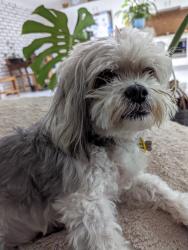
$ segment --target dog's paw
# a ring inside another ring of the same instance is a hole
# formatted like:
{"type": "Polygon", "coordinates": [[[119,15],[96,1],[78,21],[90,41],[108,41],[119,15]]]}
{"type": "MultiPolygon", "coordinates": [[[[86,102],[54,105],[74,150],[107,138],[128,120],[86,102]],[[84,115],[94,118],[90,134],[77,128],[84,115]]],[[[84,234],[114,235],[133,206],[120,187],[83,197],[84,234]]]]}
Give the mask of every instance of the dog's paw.
{"type": "Polygon", "coordinates": [[[172,214],[173,218],[179,223],[183,223],[184,225],[188,226],[188,193],[179,193],[174,203],[173,202],[172,214]]]}

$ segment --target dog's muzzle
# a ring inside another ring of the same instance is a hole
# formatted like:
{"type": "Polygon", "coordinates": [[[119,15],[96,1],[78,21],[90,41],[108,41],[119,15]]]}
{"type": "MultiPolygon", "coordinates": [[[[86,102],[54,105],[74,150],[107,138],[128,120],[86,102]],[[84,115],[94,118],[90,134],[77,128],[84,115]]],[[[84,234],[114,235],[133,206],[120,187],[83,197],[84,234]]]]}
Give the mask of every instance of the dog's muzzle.
{"type": "Polygon", "coordinates": [[[135,119],[139,118],[141,119],[145,116],[149,114],[151,111],[150,105],[149,105],[147,101],[148,93],[147,89],[143,86],[139,84],[135,83],[135,84],[130,86],[125,90],[124,95],[126,99],[127,99],[129,104],[128,107],[124,113],[121,117],[123,119],[135,119]]]}
{"type": "Polygon", "coordinates": [[[129,99],[131,102],[140,104],[144,102],[146,99],[148,95],[148,93],[147,89],[143,86],[136,83],[136,84],[130,86],[126,89],[124,93],[125,97],[129,99]]]}

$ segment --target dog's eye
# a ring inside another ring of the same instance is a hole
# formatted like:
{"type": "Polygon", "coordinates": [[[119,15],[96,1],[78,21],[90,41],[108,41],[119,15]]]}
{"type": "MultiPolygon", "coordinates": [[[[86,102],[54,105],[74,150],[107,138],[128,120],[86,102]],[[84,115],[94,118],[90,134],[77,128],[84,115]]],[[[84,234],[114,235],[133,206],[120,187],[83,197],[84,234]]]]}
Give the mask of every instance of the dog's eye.
{"type": "Polygon", "coordinates": [[[102,72],[96,77],[96,79],[94,84],[94,88],[96,89],[106,85],[112,81],[116,76],[117,78],[117,74],[114,72],[110,70],[106,70],[102,72]]]}
{"type": "Polygon", "coordinates": [[[143,69],[142,72],[143,74],[147,74],[146,73],[150,75],[151,76],[155,76],[155,70],[151,67],[147,67],[143,69]]]}

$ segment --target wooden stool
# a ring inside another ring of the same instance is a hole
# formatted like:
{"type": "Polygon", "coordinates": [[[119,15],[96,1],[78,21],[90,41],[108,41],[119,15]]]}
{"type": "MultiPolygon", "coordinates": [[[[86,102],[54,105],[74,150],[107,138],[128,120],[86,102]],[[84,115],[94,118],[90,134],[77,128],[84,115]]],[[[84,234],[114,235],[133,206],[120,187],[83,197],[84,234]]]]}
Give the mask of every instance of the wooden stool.
{"type": "Polygon", "coordinates": [[[12,85],[13,89],[9,89],[2,91],[0,91],[0,94],[19,94],[19,90],[17,86],[16,79],[14,76],[10,76],[6,77],[0,78],[0,83],[12,82],[12,85]]]}
{"type": "MultiPolygon", "coordinates": [[[[28,79],[28,77],[31,77],[32,81],[30,82],[32,82],[32,86],[33,86],[35,90],[41,90],[42,88],[37,82],[36,78],[34,73],[29,73],[27,74],[22,74],[22,79],[26,79],[24,78],[28,79]]],[[[25,85],[27,86],[24,86],[24,91],[27,89],[25,87],[32,87],[29,85],[25,85]]]]}
{"type": "Polygon", "coordinates": [[[11,76],[15,76],[17,79],[21,79],[21,80],[23,84],[23,88],[24,92],[26,90],[24,85],[25,79],[27,83],[32,91],[35,91],[36,89],[36,88],[32,83],[31,79],[30,78],[30,73],[28,72],[28,68],[31,63],[31,60],[27,60],[26,62],[23,58],[8,58],[10,59],[6,59],[6,64],[9,72],[11,76]]]}

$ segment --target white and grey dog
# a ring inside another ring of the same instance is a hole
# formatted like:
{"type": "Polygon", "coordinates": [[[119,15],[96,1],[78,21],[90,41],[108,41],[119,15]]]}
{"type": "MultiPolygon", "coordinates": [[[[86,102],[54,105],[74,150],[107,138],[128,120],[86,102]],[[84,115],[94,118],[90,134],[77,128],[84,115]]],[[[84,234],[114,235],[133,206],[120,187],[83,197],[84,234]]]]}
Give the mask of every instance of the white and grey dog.
{"type": "Polygon", "coordinates": [[[162,49],[157,47],[146,34],[133,29],[119,32],[113,37],[96,41],[90,41],[76,46],[69,58],[64,61],[59,69],[59,84],[51,108],[43,120],[26,130],[19,129],[15,134],[3,138],[0,142],[0,236],[5,245],[11,248],[18,245],[31,241],[40,233],[45,234],[49,233],[58,222],[65,225],[68,231],[68,238],[71,250],[123,250],[130,249],[122,235],[122,231],[116,217],[116,209],[115,202],[120,202],[121,198],[127,202],[134,201],[138,206],[145,202],[150,205],[158,207],[168,212],[179,222],[188,225],[188,194],[175,191],[169,188],[167,184],[158,177],[145,172],[146,162],[146,156],[138,146],[138,140],[140,132],[155,125],[160,125],[175,113],[176,107],[170,93],[166,88],[172,69],[171,60],[162,49]]]}

